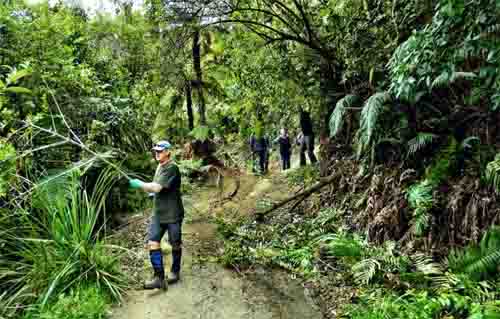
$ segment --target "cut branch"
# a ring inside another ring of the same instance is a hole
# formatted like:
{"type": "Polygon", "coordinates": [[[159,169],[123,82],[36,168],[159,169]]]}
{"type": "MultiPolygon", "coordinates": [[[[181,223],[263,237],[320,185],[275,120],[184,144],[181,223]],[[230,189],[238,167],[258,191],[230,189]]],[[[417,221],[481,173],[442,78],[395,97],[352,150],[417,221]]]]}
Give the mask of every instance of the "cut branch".
{"type": "Polygon", "coordinates": [[[281,207],[292,201],[297,199],[302,200],[321,189],[325,186],[330,184],[334,182],[338,177],[337,175],[332,175],[328,177],[321,180],[317,183],[311,187],[299,193],[289,197],[282,201],[274,204],[273,206],[265,211],[261,212],[257,212],[256,215],[260,218],[281,207]]]}

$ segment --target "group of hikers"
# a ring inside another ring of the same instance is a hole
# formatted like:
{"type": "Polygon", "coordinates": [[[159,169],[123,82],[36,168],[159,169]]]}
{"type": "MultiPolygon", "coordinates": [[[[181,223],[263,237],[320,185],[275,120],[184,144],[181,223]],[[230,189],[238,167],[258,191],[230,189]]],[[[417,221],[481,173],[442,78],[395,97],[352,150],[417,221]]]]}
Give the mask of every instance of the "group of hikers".
{"type": "Polygon", "coordinates": [[[292,140],[286,127],[281,128],[279,136],[271,142],[269,138],[263,133],[262,121],[257,121],[254,132],[250,138],[249,144],[252,156],[253,168],[254,172],[258,170],[256,168],[257,164],[261,174],[266,174],[268,170],[269,158],[270,151],[273,145],[279,146],[279,150],[281,161],[282,170],[285,171],[291,167],[291,157],[293,144],[299,146],[300,156],[300,166],[306,166],[306,153],[312,165],[317,162],[314,152],[314,134],[313,127],[309,112],[299,109],[301,131],[297,136],[292,145],[292,140]]]}
{"type": "MultiPolygon", "coordinates": [[[[172,145],[167,141],[160,141],[154,145],[152,149],[158,162],[157,168],[152,182],[147,183],[137,179],[128,179],[129,187],[133,189],[139,189],[153,196],[153,208],[147,236],[146,245],[149,250],[149,255],[154,274],[153,279],[144,284],[144,289],[166,289],[168,285],[179,281],[180,277],[182,250],[182,227],[184,216],[184,209],[181,190],[181,174],[179,168],[172,159],[172,145]],[[168,233],[168,239],[171,246],[172,262],[170,274],[166,277],[163,260],[163,255],[160,243],[165,233],[168,233]]],[[[300,146],[300,166],[306,165],[306,152],[312,164],[317,162],[314,152],[314,136],[312,123],[309,113],[300,109],[300,123],[302,132],[298,136],[296,141],[300,146]]],[[[251,139],[252,152],[258,156],[261,172],[267,172],[268,154],[270,145],[269,141],[263,133],[262,121],[256,125],[254,134],[251,139]]],[[[286,128],[282,128],[279,137],[273,141],[279,145],[283,171],[290,168],[290,161],[292,145],[290,137],[286,128]]]]}

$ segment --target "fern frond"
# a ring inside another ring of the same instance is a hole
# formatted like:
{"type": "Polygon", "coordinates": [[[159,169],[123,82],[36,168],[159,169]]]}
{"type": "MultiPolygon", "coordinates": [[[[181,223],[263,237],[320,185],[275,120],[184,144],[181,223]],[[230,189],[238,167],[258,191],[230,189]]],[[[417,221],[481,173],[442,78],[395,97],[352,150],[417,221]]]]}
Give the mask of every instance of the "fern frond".
{"type": "Polygon", "coordinates": [[[460,281],[457,275],[449,272],[446,272],[446,273],[432,277],[432,286],[437,289],[448,290],[457,285],[460,281]]]}
{"type": "Polygon", "coordinates": [[[362,243],[354,239],[342,238],[337,238],[327,245],[330,253],[337,257],[361,257],[364,251],[362,243]]]}
{"type": "Polygon", "coordinates": [[[493,161],[487,164],[486,171],[486,179],[494,188],[497,192],[500,192],[500,153],[498,153],[493,161]]]}
{"type": "Polygon", "coordinates": [[[461,79],[466,80],[470,80],[476,78],[477,76],[475,73],[471,72],[454,72],[450,73],[446,71],[445,71],[439,75],[433,82],[431,87],[433,88],[440,87],[445,87],[450,85],[461,79]]]}
{"type": "Polygon", "coordinates": [[[432,206],[433,202],[432,191],[434,186],[426,180],[422,182],[414,185],[410,187],[407,194],[409,203],[412,208],[416,209],[420,207],[422,208],[424,207],[428,208],[432,206]]]}
{"type": "Polygon", "coordinates": [[[415,229],[415,233],[417,236],[421,236],[425,231],[429,225],[430,215],[427,209],[418,208],[415,212],[415,216],[413,221],[415,229]]]}
{"type": "Polygon", "coordinates": [[[491,251],[484,256],[469,265],[465,268],[465,272],[472,275],[472,274],[476,275],[477,274],[490,272],[496,270],[497,266],[500,265],[500,247],[498,249],[491,251]]]}
{"type": "Polygon", "coordinates": [[[486,251],[495,250],[500,248],[500,226],[492,226],[485,234],[481,240],[479,246],[482,251],[486,251]]]}
{"type": "Polygon", "coordinates": [[[500,264],[500,227],[492,227],[483,237],[479,245],[475,246],[470,246],[460,250],[452,250],[446,260],[449,267],[455,272],[467,274],[474,278],[479,279],[497,273],[497,268],[500,264]]]}
{"type": "Polygon", "coordinates": [[[371,258],[365,259],[353,265],[352,269],[355,281],[362,284],[368,284],[374,277],[377,272],[380,268],[380,263],[376,259],[371,258]]]}
{"type": "Polygon", "coordinates": [[[428,145],[435,141],[435,140],[438,136],[434,134],[430,133],[425,133],[422,132],[418,133],[416,137],[415,137],[409,141],[408,142],[408,154],[411,155],[419,151],[428,145]]]}
{"type": "Polygon", "coordinates": [[[477,76],[475,73],[471,72],[453,72],[450,78],[450,82],[453,83],[457,81],[458,80],[464,79],[465,80],[471,80],[477,77],[477,76]]]}
{"type": "Polygon", "coordinates": [[[404,256],[399,256],[387,255],[381,257],[380,260],[383,264],[383,269],[387,271],[392,271],[405,272],[408,268],[410,264],[410,261],[408,257],[404,256]]]}
{"type": "Polygon", "coordinates": [[[386,92],[380,92],[373,95],[366,101],[361,114],[361,118],[360,129],[362,138],[368,145],[372,140],[372,138],[376,130],[377,125],[379,118],[383,111],[384,105],[392,100],[390,94],[386,92]]]}
{"type": "Polygon", "coordinates": [[[451,76],[448,72],[444,71],[446,72],[441,73],[437,78],[436,77],[432,83],[431,88],[442,87],[449,85],[451,76]]]}
{"type": "Polygon", "coordinates": [[[360,98],[356,95],[348,95],[338,101],[333,112],[330,117],[329,123],[330,129],[330,137],[334,137],[338,135],[342,128],[344,121],[344,116],[346,112],[348,107],[352,107],[358,100],[360,98]]]}
{"type": "Polygon", "coordinates": [[[434,262],[432,258],[424,254],[416,253],[418,254],[414,254],[411,258],[414,265],[417,271],[423,273],[427,275],[433,275],[442,274],[443,272],[442,268],[439,264],[434,262]]]}

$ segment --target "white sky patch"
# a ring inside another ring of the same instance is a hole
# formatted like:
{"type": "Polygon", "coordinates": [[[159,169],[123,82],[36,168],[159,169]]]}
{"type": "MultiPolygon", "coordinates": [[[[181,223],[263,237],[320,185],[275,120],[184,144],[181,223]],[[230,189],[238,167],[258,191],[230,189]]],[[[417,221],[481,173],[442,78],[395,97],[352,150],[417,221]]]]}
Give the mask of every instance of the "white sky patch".
{"type": "MultiPolygon", "coordinates": [[[[87,12],[91,14],[100,13],[115,13],[118,6],[117,6],[116,2],[127,2],[132,1],[134,10],[137,10],[142,8],[144,1],[142,0],[120,0],[116,1],[110,0],[64,0],[65,4],[77,6],[83,9],[87,12]]],[[[29,5],[35,5],[49,1],[48,2],[49,4],[53,4],[57,3],[57,0],[24,0],[29,5]]]]}

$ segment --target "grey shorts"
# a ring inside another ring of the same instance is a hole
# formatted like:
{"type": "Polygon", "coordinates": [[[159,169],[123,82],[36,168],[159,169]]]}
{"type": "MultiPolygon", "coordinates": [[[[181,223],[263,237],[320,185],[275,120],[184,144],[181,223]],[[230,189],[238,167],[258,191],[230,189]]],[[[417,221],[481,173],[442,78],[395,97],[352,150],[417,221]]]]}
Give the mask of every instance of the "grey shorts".
{"type": "Polygon", "coordinates": [[[161,241],[166,232],[168,235],[168,241],[172,247],[179,246],[182,244],[182,221],[175,223],[160,223],[158,216],[152,216],[148,231],[148,241],[162,242],[161,241]]]}

